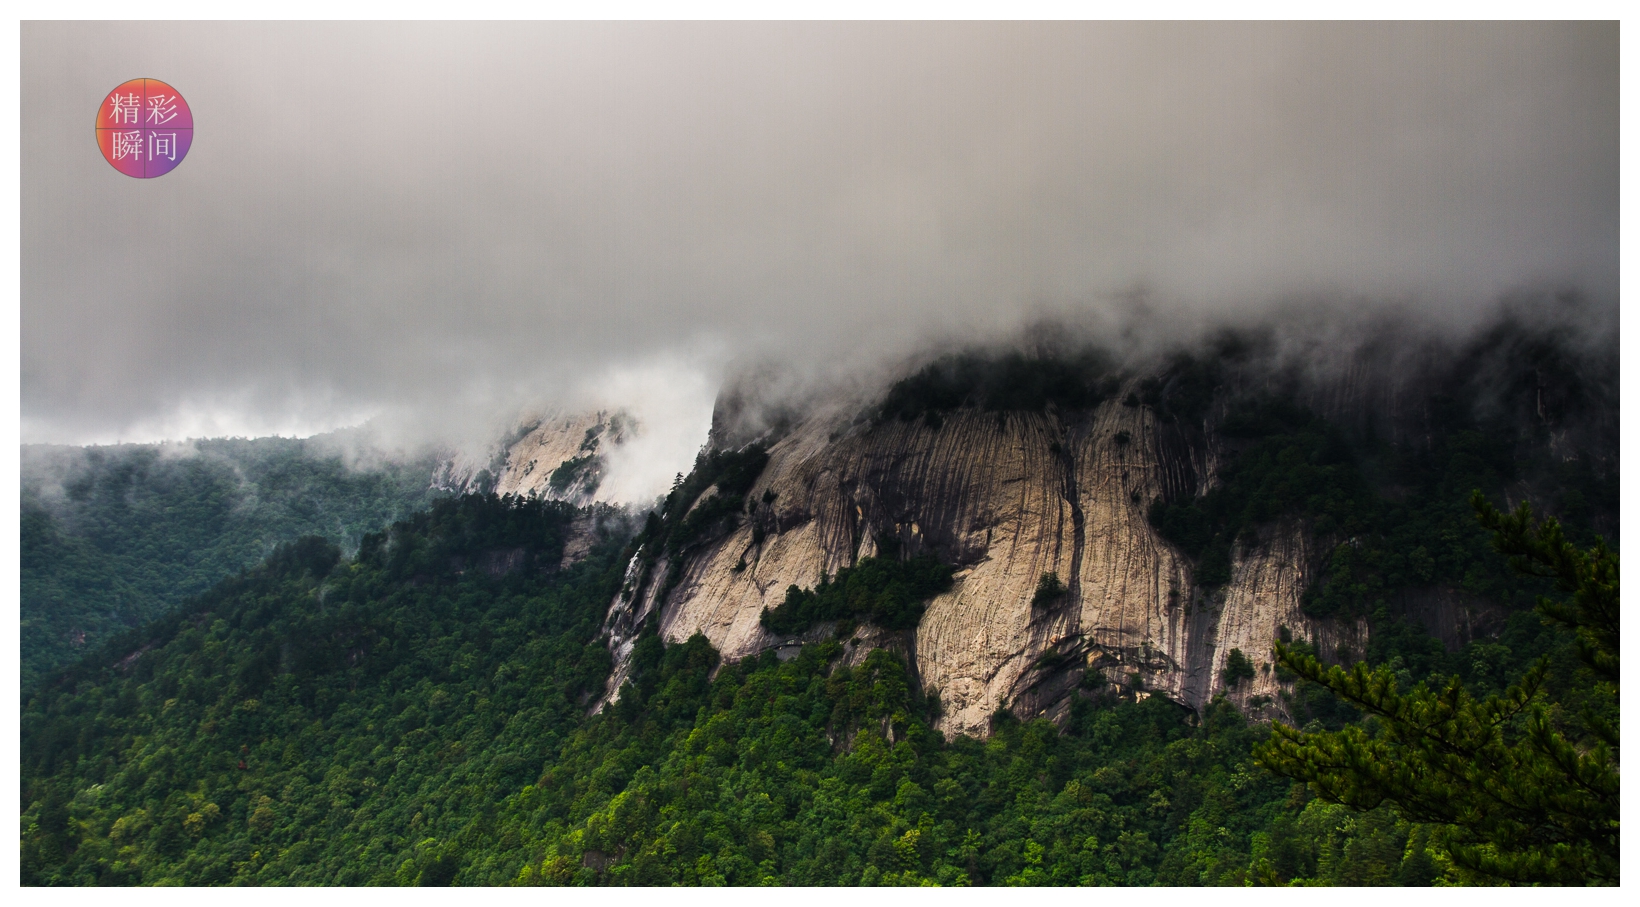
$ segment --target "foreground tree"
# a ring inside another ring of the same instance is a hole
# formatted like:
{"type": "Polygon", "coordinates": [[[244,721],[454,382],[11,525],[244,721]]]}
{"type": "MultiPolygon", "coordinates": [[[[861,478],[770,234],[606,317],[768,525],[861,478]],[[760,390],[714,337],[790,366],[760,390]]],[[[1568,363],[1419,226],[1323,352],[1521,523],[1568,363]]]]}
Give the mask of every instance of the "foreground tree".
{"type": "Polygon", "coordinates": [[[1258,760],[1275,772],[1308,783],[1324,798],[1362,811],[1391,803],[1407,820],[1435,825],[1435,840],[1449,854],[1454,872],[1463,881],[1566,884],[1615,884],[1619,882],[1619,784],[1618,691],[1619,631],[1618,557],[1600,539],[1586,552],[1569,542],[1555,519],[1536,522],[1526,503],[1510,514],[1500,513],[1478,491],[1471,497],[1481,523],[1494,533],[1494,544],[1519,572],[1551,578],[1567,600],[1540,597],[1537,607],[1545,620],[1573,631],[1584,668],[1572,689],[1549,689],[1550,661],[1543,657],[1503,694],[1476,699],[1455,676],[1437,690],[1422,683],[1403,693],[1388,667],[1329,667],[1283,643],[1275,646],[1279,662],[1305,680],[1321,685],[1370,716],[1366,722],[1336,731],[1304,732],[1277,722],[1271,739],[1259,748],[1258,760]]]}

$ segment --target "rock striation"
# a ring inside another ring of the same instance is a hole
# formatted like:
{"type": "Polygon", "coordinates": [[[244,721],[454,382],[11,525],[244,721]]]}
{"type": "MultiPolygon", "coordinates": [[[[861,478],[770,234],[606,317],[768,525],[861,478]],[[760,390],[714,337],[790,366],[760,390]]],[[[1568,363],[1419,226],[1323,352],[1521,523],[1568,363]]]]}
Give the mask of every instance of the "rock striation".
{"type": "MultiPolygon", "coordinates": [[[[847,640],[848,660],[883,646],[901,652],[942,703],[940,726],[947,735],[986,734],[999,708],[1025,717],[1064,715],[1075,698],[1103,686],[1134,697],[1161,695],[1195,710],[1221,694],[1255,717],[1287,718],[1271,647],[1282,635],[1309,640],[1323,659],[1344,661],[1366,652],[1367,620],[1311,618],[1300,604],[1340,542],[1295,519],[1240,530],[1225,565],[1215,552],[1210,585],[1197,581],[1195,563],[1161,537],[1148,521],[1154,502],[1177,503],[1207,494],[1251,435],[1233,425],[1264,405],[1308,410],[1365,446],[1428,451],[1443,425],[1489,426],[1520,467],[1504,492],[1506,500],[1552,500],[1572,469],[1589,473],[1591,493],[1617,468],[1616,347],[1578,326],[1574,311],[1559,303],[1542,312],[1508,308],[1468,336],[1430,334],[1383,314],[1210,332],[1193,345],[1116,365],[1116,357],[1047,344],[1029,355],[1007,349],[949,355],[898,381],[873,400],[771,393],[765,376],[732,384],[721,394],[707,448],[716,457],[766,444],[768,459],[748,488],[740,475],[727,502],[707,471],[677,486],[664,523],[657,515],[603,626],[616,666],[599,706],[619,695],[634,640],[651,622],[674,643],[701,632],[731,661],[773,649],[783,656],[838,629],[822,623],[793,638],[766,631],[759,616],[783,603],[789,586],[810,587],[873,554],[886,537],[906,556],[929,552],[956,568],[952,589],[931,600],[914,631],[860,625],[847,640]],[[690,512],[712,515],[674,538],[690,512]]],[[[1400,590],[1379,605],[1392,617],[1423,627],[1450,647],[1497,632],[1505,613],[1451,587],[1400,590]]],[[[505,488],[541,488],[527,465],[581,454],[542,437],[515,447],[502,473],[505,488]]],[[[1616,538],[1615,509],[1591,514],[1593,530],[1616,538]]],[[[1406,491],[1380,475],[1388,500],[1406,491]]],[[[551,430],[566,438],[582,426],[566,423],[551,430]]]]}
{"type": "Polygon", "coordinates": [[[1080,688],[1108,682],[1139,695],[1160,694],[1197,709],[1218,693],[1273,714],[1280,708],[1269,652],[1283,626],[1326,650],[1365,646],[1366,624],[1313,620],[1299,606],[1316,552],[1302,525],[1279,526],[1269,538],[1235,551],[1231,582],[1210,596],[1194,585],[1190,565],[1149,526],[1147,508],[1169,486],[1197,493],[1210,485],[1217,460],[1211,444],[1185,442],[1147,407],[1121,403],[1131,388],[1125,388],[1090,411],[1059,413],[956,411],[933,425],[924,420],[857,421],[834,412],[803,419],[769,449],[769,463],[747,496],[749,516],[724,536],[686,558],[673,584],[659,581],[675,568],[662,560],[645,574],[635,557],[625,594],[612,606],[606,629],[619,666],[609,688],[614,696],[625,679],[623,657],[644,621],[654,614],[667,641],[681,641],[700,631],[730,660],[797,643],[764,630],[760,612],[780,605],[789,585],[808,587],[875,552],[878,538],[891,535],[910,554],[931,550],[957,567],[954,588],[932,600],[917,629],[898,640],[869,626],[857,630],[852,651],[893,644],[907,652],[923,684],[937,690],[942,703],[941,729],[949,735],[986,733],[998,708],[1027,717],[1062,714],[1080,688]],[[1231,649],[1238,649],[1257,666],[1255,676],[1226,691],[1222,675],[1231,649]],[[1033,604],[1038,581],[1049,572],[1060,578],[1066,593],[1045,604],[1033,604]]]}

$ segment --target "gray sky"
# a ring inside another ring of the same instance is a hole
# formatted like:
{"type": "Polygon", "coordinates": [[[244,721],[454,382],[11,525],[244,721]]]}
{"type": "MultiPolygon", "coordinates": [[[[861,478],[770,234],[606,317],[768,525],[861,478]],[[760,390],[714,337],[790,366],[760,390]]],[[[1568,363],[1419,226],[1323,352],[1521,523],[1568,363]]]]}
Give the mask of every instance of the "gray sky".
{"type": "Polygon", "coordinates": [[[678,413],[678,432],[701,438],[717,380],[738,362],[774,356],[811,369],[891,358],[932,338],[995,335],[1037,312],[1095,309],[1139,292],[1168,311],[1217,314],[1310,297],[1393,300],[1459,323],[1513,289],[1570,287],[1615,302],[1619,256],[1618,28],[1614,25],[1311,25],[129,24],[22,25],[22,439],[84,443],[207,434],[307,433],[381,415],[451,432],[516,407],[601,394],[646,397],[651,414],[678,413]],[[144,76],[167,80],[191,103],[197,131],[186,162],[158,180],[127,179],[101,160],[91,128],[98,104],[118,82],[144,76]]]}

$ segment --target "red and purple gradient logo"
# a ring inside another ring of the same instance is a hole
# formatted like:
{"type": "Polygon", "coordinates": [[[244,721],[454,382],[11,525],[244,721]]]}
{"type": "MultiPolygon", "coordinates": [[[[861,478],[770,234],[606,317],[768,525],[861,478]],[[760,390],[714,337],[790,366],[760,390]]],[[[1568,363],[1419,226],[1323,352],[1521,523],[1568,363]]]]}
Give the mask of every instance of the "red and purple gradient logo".
{"type": "Polygon", "coordinates": [[[110,165],[125,175],[137,178],[154,178],[170,172],[185,158],[191,145],[194,125],[191,110],[182,96],[167,84],[155,79],[134,79],[119,85],[105,98],[96,116],[96,137],[103,155],[110,165]]]}

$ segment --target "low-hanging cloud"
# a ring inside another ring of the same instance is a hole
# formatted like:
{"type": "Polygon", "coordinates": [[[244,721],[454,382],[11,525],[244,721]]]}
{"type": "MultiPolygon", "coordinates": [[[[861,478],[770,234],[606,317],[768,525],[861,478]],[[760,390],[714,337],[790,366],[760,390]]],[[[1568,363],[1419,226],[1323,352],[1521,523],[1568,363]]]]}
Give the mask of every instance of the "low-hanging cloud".
{"type": "Polygon", "coordinates": [[[687,471],[705,439],[705,428],[711,422],[718,377],[706,362],[670,354],[640,366],[615,368],[591,377],[579,398],[600,409],[619,411],[635,423],[625,442],[606,449],[606,474],[599,488],[599,496],[611,501],[648,504],[667,493],[680,471],[687,471]]]}
{"type": "Polygon", "coordinates": [[[1142,298],[1183,320],[1309,297],[1391,300],[1436,321],[1463,323],[1511,290],[1568,288],[1615,302],[1618,270],[1618,27],[1614,24],[354,24],[25,23],[22,30],[22,424],[24,441],[94,442],[217,434],[306,433],[374,419],[445,437],[486,429],[529,408],[591,398],[590,382],[658,428],[624,475],[668,478],[705,435],[704,400],[734,363],[771,361],[818,373],[895,358],[931,339],[993,336],[1040,317],[1142,298]],[[92,139],[92,113],[112,86],[141,75],[164,79],[186,95],[197,122],[188,160],[159,180],[128,180],[103,163],[92,139]]]}

